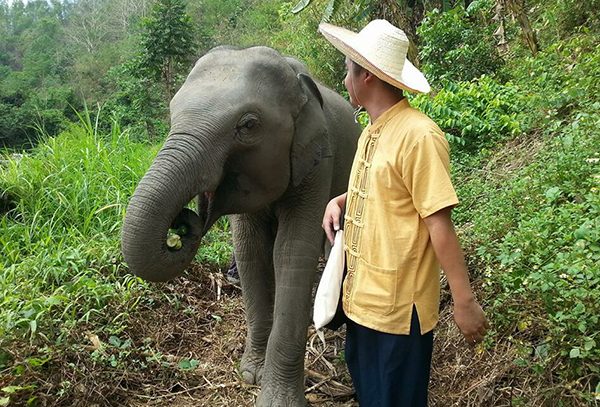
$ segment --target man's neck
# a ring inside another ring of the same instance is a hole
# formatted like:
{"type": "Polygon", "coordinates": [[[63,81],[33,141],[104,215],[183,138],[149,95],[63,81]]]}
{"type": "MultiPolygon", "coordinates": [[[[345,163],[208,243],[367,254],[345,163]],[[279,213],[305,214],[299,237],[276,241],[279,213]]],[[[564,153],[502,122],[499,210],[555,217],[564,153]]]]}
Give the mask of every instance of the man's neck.
{"type": "Polygon", "coordinates": [[[366,101],[363,106],[367,111],[370,117],[371,122],[375,122],[381,115],[404,98],[405,97],[395,92],[383,91],[381,92],[374,92],[370,98],[366,101]]]}

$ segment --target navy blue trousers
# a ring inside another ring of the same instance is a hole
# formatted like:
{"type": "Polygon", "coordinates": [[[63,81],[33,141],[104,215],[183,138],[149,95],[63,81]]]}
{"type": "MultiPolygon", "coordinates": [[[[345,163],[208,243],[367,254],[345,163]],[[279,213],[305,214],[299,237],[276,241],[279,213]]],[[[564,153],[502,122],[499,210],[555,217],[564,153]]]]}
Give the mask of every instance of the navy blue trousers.
{"type": "Polygon", "coordinates": [[[345,356],[346,361],[356,392],[360,407],[422,407],[427,406],[427,399],[433,343],[433,331],[421,335],[419,322],[416,310],[413,306],[410,335],[398,335],[379,332],[360,325],[350,320],[347,321],[345,356]]]}

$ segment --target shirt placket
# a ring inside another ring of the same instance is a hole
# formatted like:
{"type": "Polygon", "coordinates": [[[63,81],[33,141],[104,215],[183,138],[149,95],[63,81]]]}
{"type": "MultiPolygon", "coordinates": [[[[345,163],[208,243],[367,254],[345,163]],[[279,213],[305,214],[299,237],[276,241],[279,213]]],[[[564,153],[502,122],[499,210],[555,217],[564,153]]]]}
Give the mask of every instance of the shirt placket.
{"type": "Polygon", "coordinates": [[[358,167],[351,187],[349,191],[350,196],[346,218],[346,249],[348,254],[347,259],[347,272],[345,290],[345,295],[350,296],[352,290],[356,267],[360,254],[362,239],[361,240],[364,224],[364,212],[369,189],[369,174],[373,157],[379,137],[380,129],[376,129],[369,132],[360,157],[358,159],[358,167]]]}

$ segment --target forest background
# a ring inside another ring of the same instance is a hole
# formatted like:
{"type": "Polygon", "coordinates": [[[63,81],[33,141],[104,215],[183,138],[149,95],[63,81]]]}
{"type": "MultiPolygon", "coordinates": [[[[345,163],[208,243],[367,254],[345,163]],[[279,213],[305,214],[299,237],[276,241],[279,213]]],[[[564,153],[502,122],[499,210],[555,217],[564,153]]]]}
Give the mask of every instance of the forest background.
{"type": "MultiPolygon", "coordinates": [[[[172,349],[145,331],[161,310],[170,309],[168,317],[188,335],[202,325],[204,345],[214,352],[239,353],[239,346],[224,351],[209,333],[242,319],[238,304],[235,290],[222,286],[218,271],[227,265],[231,252],[227,220],[222,220],[210,231],[193,267],[174,283],[152,286],[128,274],[119,250],[119,231],[127,201],[168,131],[168,102],[197,58],[218,44],[267,45],[304,61],[317,79],[343,94],[344,59],[316,33],[321,20],[358,30],[371,18],[385,18],[404,29],[413,42],[409,57],[424,71],[433,86],[432,94],[411,97],[411,103],[435,118],[452,145],[452,171],[461,202],[454,215],[479,297],[493,325],[484,345],[466,354],[448,315],[450,297],[444,291],[442,324],[437,333],[431,405],[485,405],[562,406],[600,404],[600,99],[600,1],[563,0],[364,0],[354,1],[204,0],[185,3],[181,0],[111,0],[45,1],[0,1],[0,143],[3,147],[0,174],[0,405],[137,405],[131,400],[167,401],[160,389],[168,388],[172,394],[192,394],[189,383],[199,379],[201,392],[204,363],[194,347],[182,353],[181,338],[172,349]],[[221,298],[200,314],[190,288],[194,282],[221,298]]],[[[230,384],[205,384],[207,394],[218,394],[230,384]]],[[[233,388],[251,400],[255,391],[234,382],[233,388]]],[[[331,403],[343,400],[329,394],[331,403]]]]}

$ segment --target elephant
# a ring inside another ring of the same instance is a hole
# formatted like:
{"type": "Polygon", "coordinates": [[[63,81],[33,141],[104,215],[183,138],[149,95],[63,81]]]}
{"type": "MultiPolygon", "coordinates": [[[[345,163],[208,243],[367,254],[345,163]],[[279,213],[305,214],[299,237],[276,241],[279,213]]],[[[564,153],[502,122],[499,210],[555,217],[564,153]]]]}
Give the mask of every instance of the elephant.
{"type": "Polygon", "coordinates": [[[170,103],[170,130],[165,142],[130,199],[123,222],[121,246],[124,257],[131,273],[150,281],[166,281],[179,275],[192,261],[204,235],[219,217],[227,215],[230,220],[235,256],[238,266],[247,325],[247,335],[239,372],[243,380],[261,387],[255,404],[259,406],[305,406],[304,387],[304,360],[314,281],[318,260],[325,243],[321,222],[326,204],[332,197],[345,192],[360,130],[353,116],[353,109],[343,97],[312,79],[303,63],[263,46],[240,49],[221,46],[210,51],[199,59],[170,103]],[[167,234],[174,229],[178,231],[176,244],[168,244],[167,234]],[[198,202],[196,212],[186,207],[195,196],[198,202]]]}

